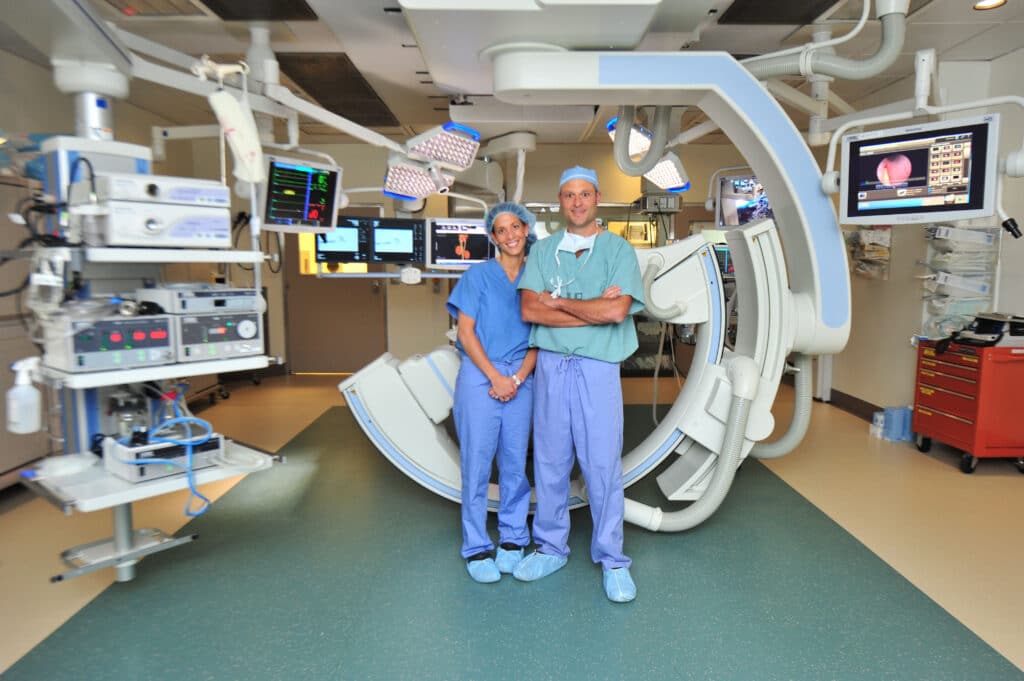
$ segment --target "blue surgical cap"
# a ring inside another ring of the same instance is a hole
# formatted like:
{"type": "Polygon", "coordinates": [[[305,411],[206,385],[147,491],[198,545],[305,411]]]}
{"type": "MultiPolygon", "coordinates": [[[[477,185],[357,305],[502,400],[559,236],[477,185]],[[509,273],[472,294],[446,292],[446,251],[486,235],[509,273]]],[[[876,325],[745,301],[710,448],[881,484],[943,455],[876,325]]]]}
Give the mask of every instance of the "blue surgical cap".
{"type": "Polygon", "coordinates": [[[488,234],[492,233],[495,219],[500,215],[504,213],[508,213],[516,216],[527,228],[528,232],[526,240],[526,254],[528,254],[533,243],[537,241],[535,229],[536,217],[534,214],[518,203],[508,201],[497,204],[490,209],[486,215],[485,224],[488,234]]]}
{"type": "Polygon", "coordinates": [[[515,202],[505,201],[497,204],[490,209],[487,214],[485,224],[488,233],[493,232],[493,223],[499,214],[508,213],[515,215],[528,229],[532,234],[536,221],[536,216],[521,205],[515,202]]]}
{"type": "Polygon", "coordinates": [[[580,166],[575,166],[565,170],[562,174],[559,184],[559,188],[569,181],[577,179],[584,180],[591,183],[598,192],[599,188],[596,171],[591,169],[580,166]]]}

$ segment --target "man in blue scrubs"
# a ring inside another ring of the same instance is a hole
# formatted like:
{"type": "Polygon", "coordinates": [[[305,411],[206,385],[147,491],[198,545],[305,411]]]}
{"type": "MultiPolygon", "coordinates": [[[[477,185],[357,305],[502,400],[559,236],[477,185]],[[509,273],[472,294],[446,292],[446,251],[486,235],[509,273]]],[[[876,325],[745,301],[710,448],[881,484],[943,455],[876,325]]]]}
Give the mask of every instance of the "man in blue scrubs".
{"type": "Polygon", "coordinates": [[[643,310],[643,289],[637,256],[626,240],[597,226],[596,215],[600,197],[596,171],[576,166],[563,172],[560,182],[559,202],[568,226],[534,246],[519,284],[523,320],[533,324],[529,345],[539,348],[534,389],[534,462],[536,501],[533,535],[538,548],[515,568],[514,577],[527,582],[546,577],[566,564],[569,551],[569,483],[575,454],[584,476],[594,527],[591,545],[591,560],[602,565],[605,595],[614,602],[633,601],[637,591],[629,571],[631,561],[623,552],[624,499],[621,464],[623,432],[623,408],[619,364],[638,348],[637,336],[631,315],[643,310]]]}

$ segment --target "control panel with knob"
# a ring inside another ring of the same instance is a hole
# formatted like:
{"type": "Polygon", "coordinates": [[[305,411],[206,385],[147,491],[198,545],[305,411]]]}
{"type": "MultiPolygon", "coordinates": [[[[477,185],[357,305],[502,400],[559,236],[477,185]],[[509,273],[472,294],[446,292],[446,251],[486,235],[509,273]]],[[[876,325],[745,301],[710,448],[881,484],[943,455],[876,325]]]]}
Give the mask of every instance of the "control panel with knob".
{"type": "Polygon", "coordinates": [[[263,354],[264,350],[258,315],[251,313],[185,315],[175,316],[175,321],[178,325],[178,343],[177,362],[207,361],[263,354]]]}

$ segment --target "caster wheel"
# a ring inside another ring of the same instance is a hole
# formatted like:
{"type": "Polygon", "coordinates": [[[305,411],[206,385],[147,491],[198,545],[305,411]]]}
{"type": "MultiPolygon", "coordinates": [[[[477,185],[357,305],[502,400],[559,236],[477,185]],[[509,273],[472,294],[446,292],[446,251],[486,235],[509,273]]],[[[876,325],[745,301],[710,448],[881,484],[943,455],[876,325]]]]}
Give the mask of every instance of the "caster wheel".
{"type": "Polygon", "coordinates": [[[1017,459],[1016,464],[1017,467],[1020,473],[1024,474],[1024,457],[1022,457],[1017,459]]]}
{"type": "Polygon", "coordinates": [[[226,399],[225,400],[230,398],[230,392],[228,392],[228,391],[223,389],[218,392],[218,396],[222,399],[226,399]]]}
{"type": "Polygon", "coordinates": [[[211,406],[212,406],[216,405],[217,401],[217,395],[215,394],[210,394],[209,397],[209,402],[211,406]]]}
{"type": "Polygon", "coordinates": [[[964,452],[961,457],[960,465],[960,469],[963,473],[970,474],[974,472],[978,463],[978,458],[967,452],[964,452]]]}
{"type": "Polygon", "coordinates": [[[252,383],[255,385],[260,385],[262,381],[261,377],[255,375],[252,379],[252,383]]]}
{"type": "Polygon", "coordinates": [[[916,446],[919,451],[923,453],[929,452],[932,446],[932,439],[918,434],[916,437],[916,446]]]}

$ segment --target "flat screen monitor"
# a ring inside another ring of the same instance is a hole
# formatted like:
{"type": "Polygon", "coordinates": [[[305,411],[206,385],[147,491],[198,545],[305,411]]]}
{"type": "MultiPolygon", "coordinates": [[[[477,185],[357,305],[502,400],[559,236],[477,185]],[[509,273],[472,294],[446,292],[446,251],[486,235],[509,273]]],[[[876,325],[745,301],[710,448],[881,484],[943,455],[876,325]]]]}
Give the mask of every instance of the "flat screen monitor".
{"type": "Polygon", "coordinates": [[[370,255],[370,262],[386,264],[425,264],[425,231],[426,221],[421,219],[379,218],[372,221],[372,228],[369,235],[370,255]]]}
{"type": "Polygon", "coordinates": [[[369,244],[369,238],[375,218],[337,216],[337,228],[329,232],[317,234],[315,238],[315,262],[340,263],[368,263],[371,258],[369,244]]]}
{"type": "Polygon", "coordinates": [[[843,136],[840,192],[841,222],[851,224],[925,223],[940,220],[958,220],[991,216],[994,212],[994,200],[997,177],[998,113],[954,121],[943,121],[843,136]]]}
{"type": "Polygon", "coordinates": [[[729,247],[722,244],[714,244],[713,246],[716,259],[718,263],[719,269],[724,278],[735,277],[735,270],[734,263],[731,257],[729,247]]]}
{"type": "Polygon", "coordinates": [[[263,230],[296,233],[320,233],[329,231],[335,227],[335,216],[340,180],[340,169],[326,165],[274,156],[267,156],[269,163],[265,189],[263,230]]]}
{"type": "Polygon", "coordinates": [[[759,220],[774,217],[766,192],[756,176],[750,174],[721,176],[719,180],[717,203],[717,222],[719,227],[735,227],[759,220]]]}
{"type": "Polygon", "coordinates": [[[437,218],[429,221],[430,240],[428,266],[435,269],[456,270],[464,270],[473,264],[485,261],[493,257],[495,253],[494,246],[487,233],[484,220],[478,219],[446,218],[437,218]]]}

